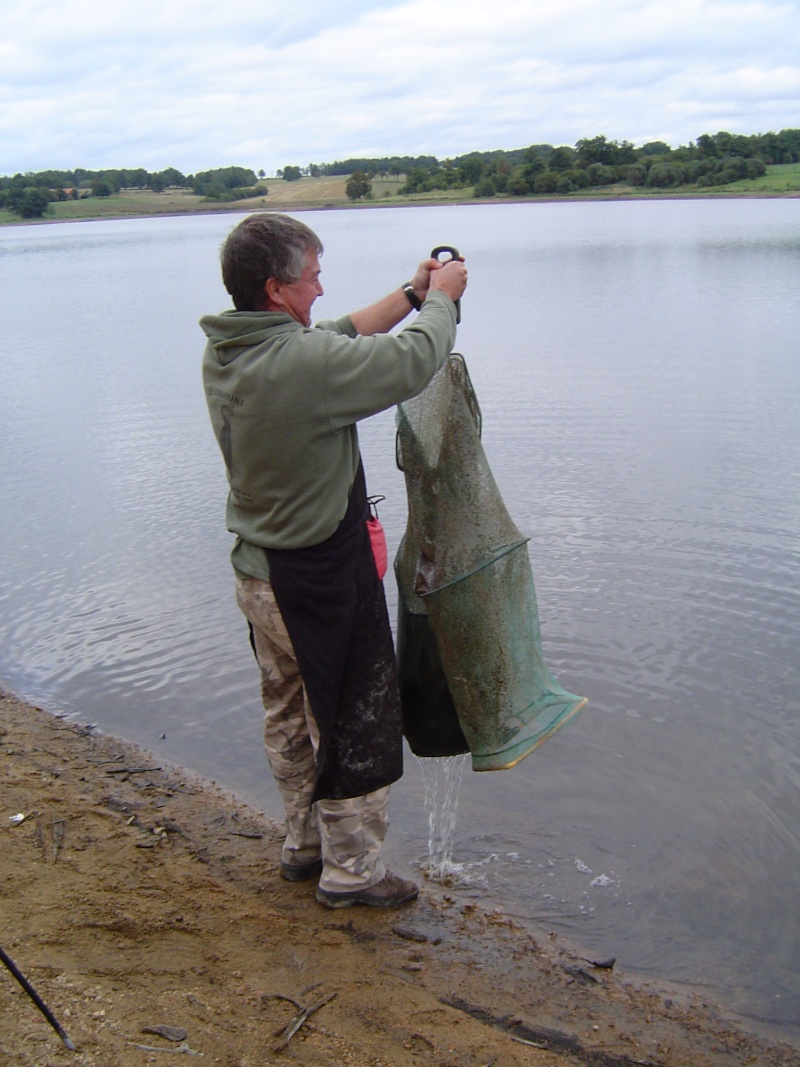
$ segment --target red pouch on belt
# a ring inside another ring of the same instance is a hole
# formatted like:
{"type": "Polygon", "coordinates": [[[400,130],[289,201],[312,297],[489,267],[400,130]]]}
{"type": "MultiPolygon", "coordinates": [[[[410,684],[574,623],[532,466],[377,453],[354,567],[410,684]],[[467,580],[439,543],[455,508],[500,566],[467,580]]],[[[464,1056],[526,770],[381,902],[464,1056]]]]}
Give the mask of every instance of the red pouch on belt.
{"type": "Polygon", "coordinates": [[[388,565],[388,553],[385,533],[377,513],[377,504],[386,498],[382,496],[373,496],[368,498],[370,512],[367,522],[369,536],[379,578],[383,581],[388,565]]]}
{"type": "Polygon", "coordinates": [[[386,539],[384,530],[380,520],[376,517],[370,516],[367,521],[368,530],[373,553],[379,577],[382,581],[387,571],[388,561],[388,553],[386,539]]]}

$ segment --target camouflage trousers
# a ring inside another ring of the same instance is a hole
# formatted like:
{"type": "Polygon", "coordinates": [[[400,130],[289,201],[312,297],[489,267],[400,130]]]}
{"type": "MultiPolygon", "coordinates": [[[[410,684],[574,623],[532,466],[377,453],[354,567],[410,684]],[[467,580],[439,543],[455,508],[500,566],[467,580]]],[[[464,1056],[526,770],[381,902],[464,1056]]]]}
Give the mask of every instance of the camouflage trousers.
{"type": "Polygon", "coordinates": [[[264,736],[268,761],[282,798],[285,815],[286,836],[282,851],[282,862],[291,865],[304,865],[322,856],[323,868],[319,884],[322,889],[337,892],[372,886],[383,878],[386,872],[380,851],[388,826],[389,786],[350,800],[322,800],[310,805],[315,779],[315,758],[320,736],[308,703],[291,642],[269,583],[252,578],[236,578],[236,596],[238,605],[253,628],[255,648],[261,676],[262,699],[265,711],[264,736]]]}

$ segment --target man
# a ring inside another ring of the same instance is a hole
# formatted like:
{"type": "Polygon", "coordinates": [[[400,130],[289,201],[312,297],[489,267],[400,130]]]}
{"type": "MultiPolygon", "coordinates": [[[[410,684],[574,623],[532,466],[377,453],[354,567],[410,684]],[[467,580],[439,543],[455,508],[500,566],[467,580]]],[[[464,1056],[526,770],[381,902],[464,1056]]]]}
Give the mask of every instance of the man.
{"type": "Polygon", "coordinates": [[[286,835],[281,857],[281,874],[290,882],[319,876],[316,899],[330,908],[353,906],[395,907],[416,899],[418,886],[387,871],[381,856],[390,784],[402,776],[402,730],[393,646],[384,595],[367,534],[368,503],[355,423],[420,393],[449,354],[455,341],[456,305],[467,284],[464,262],[423,261],[409,283],[352,315],[311,328],[311,308],[323,291],[320,281],[321,241],[304,223],[275,212],[248,216],[232,230],[222,249],[222,275],[236,310],[200,320],[208,339],[203,362],[203,379],[211,420],[225,461],[229,485],[227,526],[237,537],[232,553],[238,603],[247,619],[261,673],[267,755],[285,807],[286,835]],[[420,313],[397,335],[388,334],[414,307],[420,313]]]}

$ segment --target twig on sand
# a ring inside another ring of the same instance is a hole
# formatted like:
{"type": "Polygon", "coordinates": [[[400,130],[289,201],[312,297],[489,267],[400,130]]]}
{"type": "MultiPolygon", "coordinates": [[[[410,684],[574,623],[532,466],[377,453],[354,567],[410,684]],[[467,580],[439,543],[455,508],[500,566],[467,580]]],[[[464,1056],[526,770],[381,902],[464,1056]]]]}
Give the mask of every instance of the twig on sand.
{"type": "MultiPolygon", "coordinates": [[[[302,1008],[289,1025],[280,1033],[280,1039],[276,1045],[274,1051],[279,1052],[287,1047],[291,1039],[310,1017],[334,998],[337,993],[331,993],[321,999],[313,1005],[307,1008],[302,1008]]],[[[291,1000],[297,1007],[301,1007],[291,998],[276,995],[281,999],[291,1000]]]]}
{"type": "Polygon", "coordinates": [[[75,1052],[76,1047],[53,1014],[31,984],[19,970],[13,960],[0,947],[0,958],[6,967],[38,1008],[61,1039],[67,1049],[75,1052]]]}
{"type": "Polygon", "coordinates": [[[36,840],[46,858],[51,845],[50,862],[56,863],[64,840],[67,819],[48,818],[44,816],[38,816],[36,824],[36,840]],[[45,839],[49,833],[49,846],[45,839]]]}
{"type": "Polygon", "coordinates": [[[189,1045],[186,1041],[177,1047],[163,1047],[146,1045],[129,1041],[130,1045],[135,1048],[146,1051],[166,1053],[194,1055],[203,1057],[203,1053],[193,1049],[189,1045]]]}
{"type": "Polygon", "coordinates": [[[275,993],[266,993],[268,994],[263,994],[261,998],[262,1002],[273,999],[286,1001],[292,1004],[300,1011],[304,1010],[303,1005],[295,999],[286,995],[275,993]]]}
{"type": "Polygon", "coordinates": [[[108,768],[105,773],[108,775],[125,774],[133,775],[154,772],[162,770],[162,767],[131,767],[124,766],[118,767],[108,768]]]}
{"type": "Polygon", "coordinates": [[[64,839],[66,819],[54,819],[50,825],[51,834],[53,842],[52,861],[54,864],[56,862],[64,839]]]}
{"type": "Polygon", "coordinates": [[[511,1034],[507,1035],[514,1041],[521,1044],[539,1049],[546,1050],[548,1046],[542,1043],[529,1040],[511,1034]]]}

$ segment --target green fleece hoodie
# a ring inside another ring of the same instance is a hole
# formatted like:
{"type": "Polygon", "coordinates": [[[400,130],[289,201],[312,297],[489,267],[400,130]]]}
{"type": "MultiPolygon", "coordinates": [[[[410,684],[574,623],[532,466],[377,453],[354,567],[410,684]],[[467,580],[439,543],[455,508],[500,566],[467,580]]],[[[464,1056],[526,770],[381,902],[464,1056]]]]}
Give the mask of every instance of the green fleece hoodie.
{"type": "Polygon", "coordinates": [[[230,311],[201,318],[200,324],[208,338],[203,360],[203,382],[212,424],[225,461],[230,489],[227,505],[227,527],[238,536],[231,556],[235,569],[244,575],[269,580],[263,548],[282,549],[309,547],[322,542],[334,532],[343,517],[359,460],[357,421],[402,402],[422,391],[450,353],[455,340],[456,315],[454,303],[444,293],[430,292],[417,318],[398,334],[358,335],[349,317],[308,329],[283,313],[230,311]]]}

